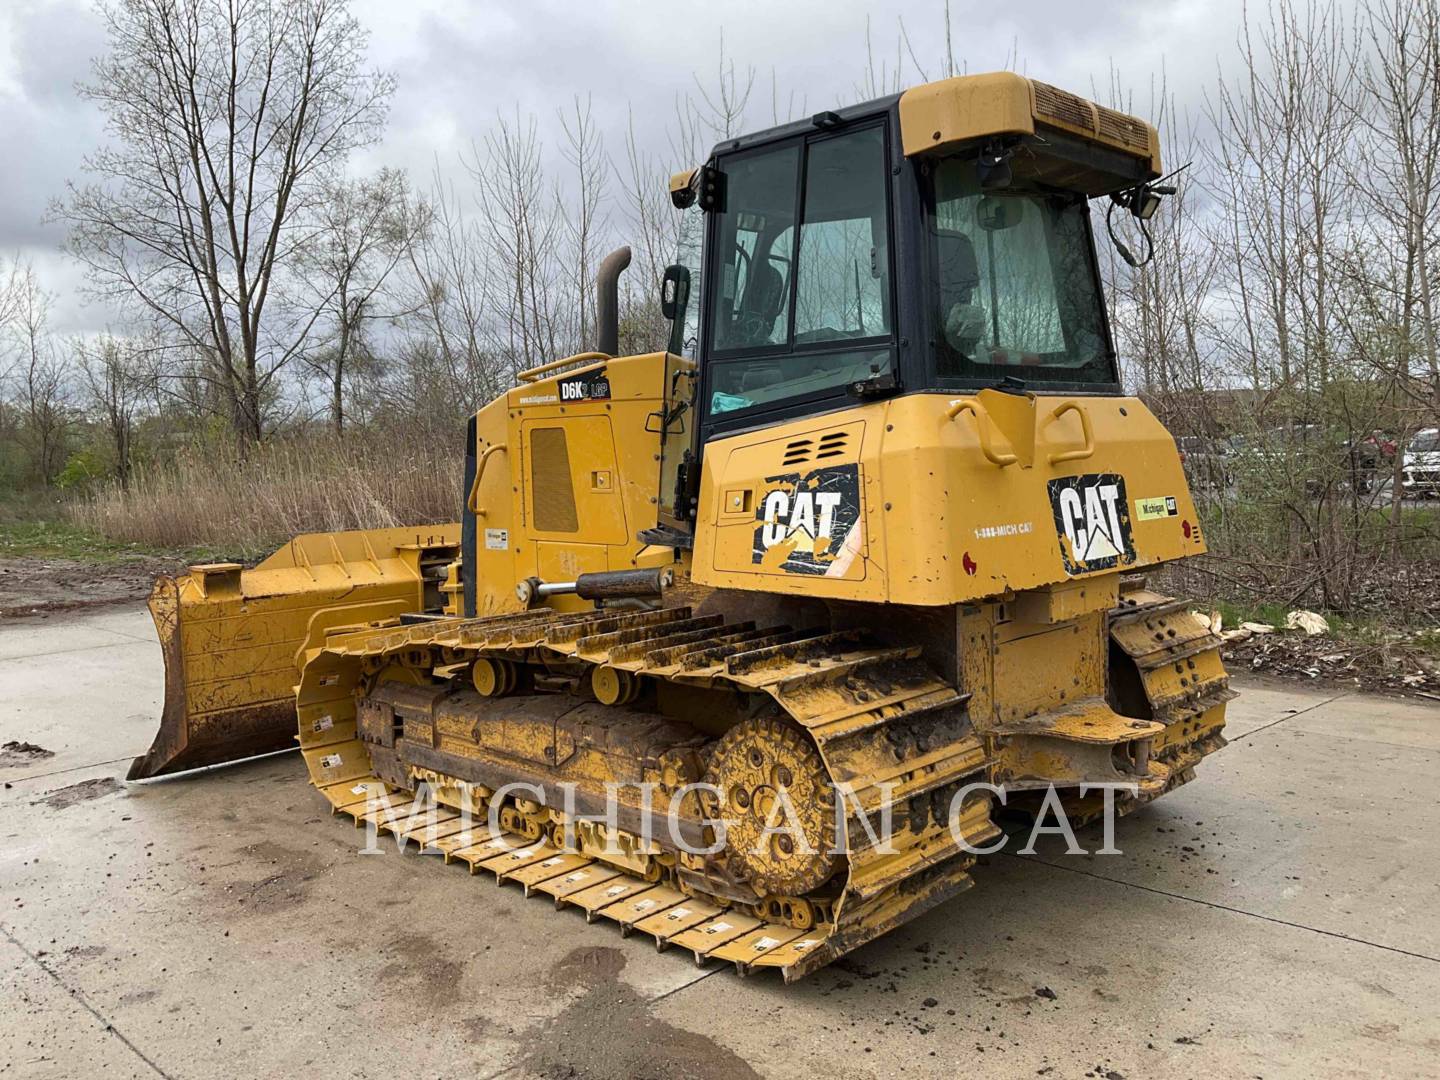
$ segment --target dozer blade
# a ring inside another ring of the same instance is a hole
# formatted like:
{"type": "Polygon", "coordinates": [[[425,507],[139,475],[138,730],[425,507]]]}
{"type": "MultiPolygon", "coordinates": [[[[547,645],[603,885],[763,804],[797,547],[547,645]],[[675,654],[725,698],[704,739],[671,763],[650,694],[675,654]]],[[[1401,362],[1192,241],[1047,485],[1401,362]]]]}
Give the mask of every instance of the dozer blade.
{"type": "Polygon", "coordinates": [[[296,735],[294,690],[305,645],[335,626],[363,624],[408,613],[441,611],[445,567],[458,553],[460,527],[449,525],[301,535],[248,571],[233,562],[192,566],[186,575],[157,578],[149,603],[165,662],[165,699],[159,731],[150,749],[133,762],[126,779],[137,780],[235,760],[294,746],[296,735]]]}

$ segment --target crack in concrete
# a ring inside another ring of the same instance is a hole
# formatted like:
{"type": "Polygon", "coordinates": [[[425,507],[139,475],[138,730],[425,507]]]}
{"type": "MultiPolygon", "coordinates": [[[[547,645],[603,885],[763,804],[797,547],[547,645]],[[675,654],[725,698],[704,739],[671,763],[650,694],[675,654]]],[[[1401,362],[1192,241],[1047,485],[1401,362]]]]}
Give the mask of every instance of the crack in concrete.
{"type": "Polygon", "coordinates": [[[1401,750],[1411,754],[1440,754],[1440,747],[1417,746],[1413,744],[1398,743],[1356,735],[1348,735],[1340,733],[1308,730],[1300,730],[1295,734],[1310,738],[1327,739],[1348,743],[1360,741],[1363,745],[1401,750]]]}
{"type": "Polygon", "coordinates": [[[0,933],[53,980],[69,997],[87,1011],[102,1027],[103,1031],[113,1036],[163,1080],[174,1080],[171,1076],[146,1054],[85,998],[79,990],[70,986],[35,953],[16,937],[8,927],[0,923],[0,933]]]}
{"type": "MultiPolygon", "coordinates": [[[[45,650],[37,653],[12,656],[0,657],[0,664],[59,655],[63,655],[123,647],[132,647],[136,645],[145,643],[145,639],[116,634],[126,639],[119,641],[66,649],[45,650]]],[[[115,633],[112,631],[101,631],[108,633],[115,633]]]]}
{"type": "Polygon", "coordinates": [[[159,644],[152,626],[144,633],[134,633],[124,630],[107,627],[102,629],[108,633],[117,634],[138,642],[153,643],[159,644]]]}
{"type": "Polygon", "coordinates": [[[137,754],[128,754],[123,756],[98,762],[72,766],[43,773],[29,774],[11,777],[2,777],[7,784],[18,786],[21,783],[64,775],[68,773],[81,772],[132,760],[137,754]]]}
{"type": "Polygon", "coordinates": [[[1306,707],[1295,711],[1238,735],[1227,740],[1232,743],[1239,742],[1259,732],[1263,731],[1314,710],[1351,696],[1353,692],[1345,691],[1306,707]]]}
{"type": "Polygon", "coordinates": [[[1054,862],[1035,856],[1024,856],[1002,850],[1000,854],[1023,861],[1032,862],[1053,869],[1076,874],[1134,889],[1239,915],[1405,956],[1440,964],[1440,958],[1386,944],[1243,909],[1224,904],[1100,874],[1082,868],[1054,862]]]}

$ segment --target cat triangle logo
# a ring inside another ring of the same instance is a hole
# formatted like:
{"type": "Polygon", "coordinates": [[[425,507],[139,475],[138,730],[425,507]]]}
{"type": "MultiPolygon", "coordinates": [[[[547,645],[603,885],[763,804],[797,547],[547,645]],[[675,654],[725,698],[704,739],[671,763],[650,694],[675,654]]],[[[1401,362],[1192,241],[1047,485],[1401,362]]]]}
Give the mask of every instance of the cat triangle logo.
{"type": "Polygon", "coordinates": [[[1079,556],[1087,562],[1099,558],[1115,557],[1119,555],[1119,550],[1111,540],[1104,527],[1101,523],[1095,523],[1090,528],[1089,534],[1086,540],[1084,551],[1079,556]]]}

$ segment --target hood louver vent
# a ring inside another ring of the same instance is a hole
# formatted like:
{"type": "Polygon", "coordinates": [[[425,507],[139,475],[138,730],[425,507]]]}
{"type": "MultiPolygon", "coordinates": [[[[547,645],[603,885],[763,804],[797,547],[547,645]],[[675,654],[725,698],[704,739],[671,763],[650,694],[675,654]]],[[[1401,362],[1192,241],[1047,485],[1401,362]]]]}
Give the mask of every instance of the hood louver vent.
{"type": "Polygon", "coordinates": [[[1149,154],[1150,150],[1150,138],[1147,126],[1137,119],[1093,103],[1047,84],[1035,80],[1033,84],[1036,115],[1041,119],[1060,126],[1084,132],[1125,146],[1132,151],[1149,154]]]}
{"type": "Polygon", "coordinates": [[[1097,107],[1099,116],[1099,129],[1102,136],[1121,143],[1138,152],[1150,153],[1150,140],[1148,131],[1144,125],[1135,119],[1103,107],[1097,107]]]}
{"type": "Polygon", "coordinates": [[[1036,113],[1049,121],[1094,133],[1098,127],[1091,103],[1075,95],[1038,81],[1033,81],[1036,113]]]}
{"type": "Polygon", "coordinates": [[[786,467],[802,464],[810,460],[813,449],[813,441],[807,438],[790,441],[786,447],[781,464],[786,467]]]}
{"type": "Polygon", "coordinates": [[[848,451],[848,433],[844,431],[833,431],[821,436],[817,441],[808,437],[793,440],[787,444],[781,462],[781,467],[790,468],[812,462],[844,456],[848,451]]]}

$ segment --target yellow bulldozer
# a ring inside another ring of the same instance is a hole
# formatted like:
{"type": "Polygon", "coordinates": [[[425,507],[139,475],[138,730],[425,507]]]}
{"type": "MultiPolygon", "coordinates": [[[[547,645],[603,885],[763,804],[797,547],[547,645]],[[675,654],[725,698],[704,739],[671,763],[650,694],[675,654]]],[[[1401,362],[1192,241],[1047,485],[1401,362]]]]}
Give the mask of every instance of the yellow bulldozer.
{"type": "Polygon", "coordinates": [[[469,422],[459,524],[300,536],[253,568],[212,563],[157,582],[150,603],[167,664],[161,733],[129,774],[137,780],[291,746],[298,740],[313,786],[334,811],[570,907],[709,959],[800,977],[970,887],[977,851],[997,843],[999,809],[1059,807],[1075,822],[1132,810],[1189,780],[1198,761],[1221,746],[1228,687],[1216,636],[1180,602],[1146,590],[1143,570],[1206,550],[1174,441],[1139,399],[1122,395],[1100,279],[1089,201],[1103,197],[1145,222],[1165,195],[1154,128],[1039,81],[1003,73],[952,78],[719,144],[705,165],[672,178],[669,193],[683,220],[679,260],[665,272],[661,305],[672,331],[666,352],[618,357],[617,280],[630,254],[616,251],[599,271],[598,350],[534,367],[469,422]]]}

